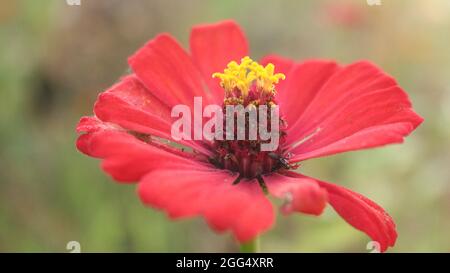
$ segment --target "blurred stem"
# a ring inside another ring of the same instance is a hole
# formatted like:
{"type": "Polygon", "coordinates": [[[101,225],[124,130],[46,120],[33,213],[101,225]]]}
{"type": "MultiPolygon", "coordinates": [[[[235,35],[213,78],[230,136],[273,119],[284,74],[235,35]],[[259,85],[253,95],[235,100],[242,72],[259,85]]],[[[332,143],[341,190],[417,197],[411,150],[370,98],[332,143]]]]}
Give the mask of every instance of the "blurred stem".
{"type": "Polygon", "coordinates": [[[245,243],[240,244],[240,252],[243,253],[257,253],[260,251],[259,242],[259,237],[256,237],[256,238],[252,240],[245,243]]]}

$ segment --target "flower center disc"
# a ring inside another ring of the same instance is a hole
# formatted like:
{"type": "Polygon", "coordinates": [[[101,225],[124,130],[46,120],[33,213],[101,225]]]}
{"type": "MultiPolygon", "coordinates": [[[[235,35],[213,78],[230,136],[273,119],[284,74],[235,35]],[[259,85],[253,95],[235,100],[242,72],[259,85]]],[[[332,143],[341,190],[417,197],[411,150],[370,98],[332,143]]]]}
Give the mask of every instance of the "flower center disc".
{"type": "Polygon", "coordinates": [[[236,121],[232,124],[238,124],[238,115],[243,115],[245,136],[244,140],[236,138],[237,134],[237,126],[228,129],[224,124],[225,134],[232,134],[234,139],[215,140],[214,144],[215,152],[214,156],[209,160],[218,167],[240,173],[239,179],[244,178],[252,179],[255,178],[261,179],[261,175],[275,171],[281,168],[290,168],[286,160],[280,147],[284,137],[285,123],[282,118],[273,114],[272,108],[277,107],[275,99],[276,90],[275,85],[281,80],[285,80],[285,75],[281,73],[274,74],[275,66],[269,62],[265,67],[254,61],[247,56],[242,59],[240,65],[234,61],[229,63],[223,73],[214,73],[212,78],[219,78],[221,87],[225,90],[225,94],[223,104],[223,109],[226,114],[229,110],[229,106],[242,106],[246,111],[238,111],[231,117],[236,121]],[[259,127],[254,125],[255,119],[251,119],[251,115],[249,110],[253,110],[256,114],[257,123],[265,121],[269,131],[276,129],[279,134],[279,139],[276,149],[268,151],[261,148],[260,145],[271,141],[262,139],[260,132],[256,132],[256,138],[250,138],[251,132],[259,127]],[[270,128],[272,118],[278,119],[276,123],[279,128],[270,128]]]}

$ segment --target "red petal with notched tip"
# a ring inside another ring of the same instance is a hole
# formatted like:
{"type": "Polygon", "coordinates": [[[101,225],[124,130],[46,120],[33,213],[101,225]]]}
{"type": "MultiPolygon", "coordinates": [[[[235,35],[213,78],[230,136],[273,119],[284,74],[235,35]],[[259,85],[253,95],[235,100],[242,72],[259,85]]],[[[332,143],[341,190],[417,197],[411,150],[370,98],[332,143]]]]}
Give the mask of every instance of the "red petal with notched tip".
{"type": "Polygon", "coordinates": [[[306,179],[314,181],[323,189],[326,190],[328,198],[328,202],[344,220],[357,229],[365,233],[373,240],[379,243],[382,252],[386,251],[388,247],[394,246],[397,238],[396,226],[393,220],[384,209],[366,197],[358,193],[352,191],[341,186],[325,182],[296,173],[292,172],[286,172],[286,175],[298,179],[306,179]]]}
{"type": "Polygon", "coordinates": [[[204,217],[207,223],[216,231],[221,232],[228,230],[232,231],[236,239],[243,242],[253,239],[257,236],[271,227],[274,221],[274,214],[272,204],[264,195],[261,189],[256,181],[242,181],[236,185],[231,185],[238,175],[227,171],[217,170],[159,169],[148,174],[139,185],[138,191],[142,201],[146,204],[165,211],[173,218],[199,216],[204,217]]]}
{"type": "Polygon", "coordinates": [[[319,181],[320,186],[327,190],[329,198],[329,202],[339,215],[351,225],[357,229],[362,231],[368,235],[373,240],[379,243],[381,248],[380,251],[382,252],[386,251],[388,247],[394,246],[397,238],[396,226],[391,217],[386,213],[384,209],[372,201],[358,193],[352,191],[343,187],[324,182],[319,181]]]}
{"type": "MultiPolygon", "coordinates": [[[[125,77],[119,82],[106,91],[100,94],[94,106],[94,111],[97,117],[103,121],[113,123],[119,125],[125,129],[141,133],[149,134],[166,139],[172,140],[171,131],[171,126],[175,119],[170,116],[171,109],[151,93],[139,80],[135,75],[130,75],[125,77]]],[[[198,141],[183,140],[178,141],[178,143],[192,148],[209,156],[210,153],[205,144],[198,141]]]]}
{"type": "Polygon", "coordinates": [[[186,154],[171,152],[166,149],[162,149],[151,144],[145,142],[128,133],[115,125],[104,123],[93,117],[84,117],[80,122],[78,126],[78,130],[86,133],[79,136],[77,143],[77,148],[82,152],[90,156],[102,159],[102,168],[116,180],[124,182],[135,182],[150,171],[161,168],[174,168],[181,169],[206,168],[207,163],[198,163],[194,166],[191,162],[195,161],[186,154]]]}
{"type": "MultiPolygon", "coordinates": [[[[297,88],[300,93],[299,107],[294,104],[289,108],[282,111],[299,113],[297,120],[290,124],[288,130],[284,148],[290,151],[293,155],[290,162],[296,162],[310,158],[329,155],[342,152],[381,146],[393,143],[399,143],[424,120],[413,111],[408,95],[398,86],[394,79],[386,74],[369,62],[359,62],[337,70],[330,78],[330,69],[323,69],[322,73],[310,74],[310,81],[314,82],[317,78],[323,78],[325,82],[317,88],[314,94],[309,94],[307,100],[301,92],[309,89],[307,82],[299,80],[297,88]]],[[[326,63],[319,64],[316,62],[309,65],[323,67],[326,63]]],[[[290,90],[294,87],[289,85],[284,88],[290,90]]],[[[299,68],[299,76],[302,70],[299,68]]]]}

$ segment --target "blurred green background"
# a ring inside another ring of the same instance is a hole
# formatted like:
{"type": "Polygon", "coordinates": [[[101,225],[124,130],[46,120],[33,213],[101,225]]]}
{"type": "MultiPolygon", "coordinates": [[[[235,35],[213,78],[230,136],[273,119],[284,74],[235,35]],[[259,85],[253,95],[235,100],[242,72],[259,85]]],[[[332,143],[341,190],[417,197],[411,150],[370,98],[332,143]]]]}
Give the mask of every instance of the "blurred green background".
{"type": "MultiPolygon", "coordinates": [[[[0,252],[46,251],[67,252],[66,243],[73,240],[79,241],[83,252],[97,251],[166,252],[237,251],[237,246],[230,235],[215,235],[200,218],[171,222],[160,212],[145,208],[136,196],[134,185],[118,185],[99,169],[99,161],[80,154],[75,147],[75,126],[81,115],[90,115],[97,95],[127,72],[126,58],[159,32],[170,32],[186,46],[191,25],[232,18],[241,24],[249,39],[253,58],[258,58],[268,53],[276,53],[299,60],[307,58],[331,58],[347,64],[359,59],[369,59],[394,76],[410,95],[416,109],[425,119],[425,123],[402,145],[345,154],[306,162],[301,169],[305,173],[324,180],[342,184],[366,195],[386,208],[397,222],[399,237],[393,252],[450,252],[450,56],[450,0],[382,0],[382,6],[369,6],[365,0],[264,1],[260,0],[239,1],[161,0],[155,1],[133,0],[81,0],[81,6],[68,6],[65,0],[16,1],[0,0],[0,252]]],[[[369,238],[349,226],[329,207],[322,217],[299,216],[279,217],[274,228],[262,236],[262,250],[269,252],[319,252],[350,251],[365,252],[369,238]]]]}

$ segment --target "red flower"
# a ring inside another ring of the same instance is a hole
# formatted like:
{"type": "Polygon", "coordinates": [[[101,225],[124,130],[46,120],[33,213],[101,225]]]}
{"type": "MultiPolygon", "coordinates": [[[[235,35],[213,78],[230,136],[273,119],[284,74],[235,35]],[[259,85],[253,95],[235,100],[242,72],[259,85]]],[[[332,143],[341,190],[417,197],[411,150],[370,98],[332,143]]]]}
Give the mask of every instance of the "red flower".
{"type": "MultiPolygon", "coordinates": [[[[274,64],[276,70],[287,77],[274,88],[265,89],[266,102],[279,105],[283,123],[287,124],[278,150],[271,153],[261,152],[244,141],[237,146],[236,142],[182,140],[178,143],[191,149],[178,149],[167,144],[164,139],[171,140],[171,108],[178,104],[193,105],[193,96],[202,96],[204,104],[223,104],[225,82],[210,75],[224,70],[230,61],[238,61],[249,53],[247,41],[239,26],[230,20],[215,24],[195,26],[190,35],[190,55],[168,34],[160,34],[135,53],[128,61],[133,73],[123,78],[108,90],[100,94],[94,108],[95,116],[82,118],[76,130],[81,133],[77,142],[78,149],[87,155],[102,159],[102,168],[116,180],[124,182],[138,181],[138,194],[145,204],[163,210],[172,218],[202,216],[215,231],[230,230],[240,242],[248,241],[271,227],[274,221],[274,208],[264,192],[264,185],[269,194],[286,201],[282,208],[283,213],[298,212],[320,216],[327,202],[350,224],[380,243],[382,252],[394,245],[397,236],[393,220],[381,207],[365,197],[348,189],[299,174],[292,171],[300,161],[350,151],[399,143],[424,120],[413,111],[407,95],[398,85],[394,79],[369,62],[363,61],[344,66],[339,65],[333,61],[319,60],[296,62],[276,56],[265,57],[261,62],[274,64]]],[[[244,92],[233,84],[231,90],[244,92]]],[[[229,89],[224,98],[230,98],[229,89]]]]}

